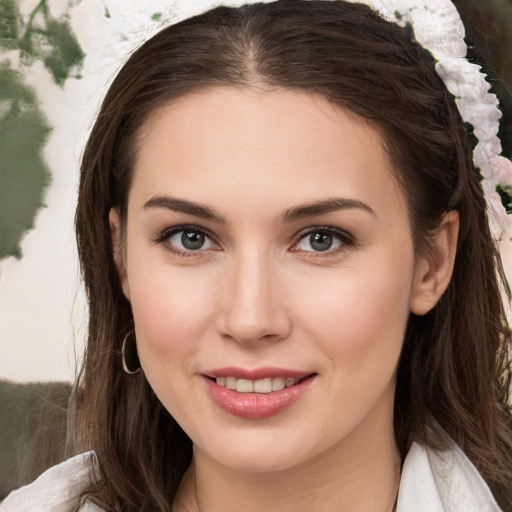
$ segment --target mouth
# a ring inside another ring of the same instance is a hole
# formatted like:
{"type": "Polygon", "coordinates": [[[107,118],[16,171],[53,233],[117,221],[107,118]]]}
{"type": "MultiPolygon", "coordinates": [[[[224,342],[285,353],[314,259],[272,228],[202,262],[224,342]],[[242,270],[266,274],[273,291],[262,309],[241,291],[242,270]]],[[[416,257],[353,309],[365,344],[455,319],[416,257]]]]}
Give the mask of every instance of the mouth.
{"type": "Polygon", "coordinates": [[[229,390],[235,391],[239,393],[255,393],[266,394],[278,391],[295,386],[315,374],[311,374],[301,378],[287,377],[283,376],[271,377],[255,380],[238,378],[231,376],[226,377],[222,376],[214,378],[210,377],[211,380],[215,381],[217,385],[221,386],[229,390]]]}
{"type": "Polygon", "coordinates": [[[285,370],[280,372],[260,370],[251,372],[239,370],[225,369],[228,371],[218,371],[208,375],[203,375],[207,391],[214,403],[222,409],[232,415],[248,419],[261,419],[276,415],[301,399],[310,389],[317,377],[317,373],[310,373],[294,372],[285,370]]]}

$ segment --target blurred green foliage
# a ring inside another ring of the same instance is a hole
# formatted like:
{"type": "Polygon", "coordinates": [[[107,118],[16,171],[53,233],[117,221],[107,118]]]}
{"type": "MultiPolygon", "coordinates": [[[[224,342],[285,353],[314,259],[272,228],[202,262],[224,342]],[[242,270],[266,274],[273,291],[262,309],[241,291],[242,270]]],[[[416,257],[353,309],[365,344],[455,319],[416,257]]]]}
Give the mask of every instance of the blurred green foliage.
{"type": "Polygon", "coordinates": [[[35,61],[41,61],[50,73],[55,83],[62,86],[75,70],[79,72],[84,55],[72,31],[67,18],[53,19],[46,0],[41,0],[33,10],[26,21],[22,17],[17,0],[0,0],[0,51],[19,51],[20,70],[13,69],[9,60],[0,61],[0,259],[10,255],[21,258],[20,243],[23,233],[32,228],[36,213],[43,204],[44,192],[51,180],[51,175],[43,159],[42,152],[50,131],[50,127],[39,107],[35,91],[25,83],[24,73],[35,61]]]}
{"type": "Polygon", "coordinates": [[[58,20],[51,17],[47,1],[41,0],[30,16],[22,37],[18,41],[18,46],[21,51],[21,55],[25,62],[30,65],[36,60],[41,60],[52,75],[56,83],[62,86],[73,68],[77,67],[82,63],[84,55],[66,19],[58,20]]]}
{"type": "Polygon", "coordinates": [[[17,46],[17,42],[20,32],[22,29],[22,19],[15,0],[0,0],[0,49],[15,49],[17,46]]]}
{"type": "Polygon", "coordinates": [[[0,258],[10,255],[21,257],[19,244],[22,234],[32,227],[36,212],[43,204],[43,193],[50,180],[51,176],[45,164],[41,154],[50,129],[38,106],[34,91],[24,83],[22,74],[10,68],[9,62],[2,62],[0,66],[0,217],[0,258]]]}

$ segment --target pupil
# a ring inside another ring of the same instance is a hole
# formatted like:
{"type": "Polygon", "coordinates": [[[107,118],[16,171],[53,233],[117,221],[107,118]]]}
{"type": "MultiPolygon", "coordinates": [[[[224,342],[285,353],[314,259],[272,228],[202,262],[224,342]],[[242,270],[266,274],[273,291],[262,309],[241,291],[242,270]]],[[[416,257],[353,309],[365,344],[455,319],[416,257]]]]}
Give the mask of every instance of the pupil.
{"type": "Polygon", "coordinates": [[[323,251],[327,250],[332,246],[333,240],[331,235],[323,233],[316,233],[312,235],[310,239],[312,248],[318,251],[323,251]]]}
{"type": "Polygon", "coordinates": [[[201,233],[193,232],[183,232],[181,239],[183,245],[186,249],[191,250],[195,250],[199,249],[203,246],[204,242],[204,237],[201,233]]]}

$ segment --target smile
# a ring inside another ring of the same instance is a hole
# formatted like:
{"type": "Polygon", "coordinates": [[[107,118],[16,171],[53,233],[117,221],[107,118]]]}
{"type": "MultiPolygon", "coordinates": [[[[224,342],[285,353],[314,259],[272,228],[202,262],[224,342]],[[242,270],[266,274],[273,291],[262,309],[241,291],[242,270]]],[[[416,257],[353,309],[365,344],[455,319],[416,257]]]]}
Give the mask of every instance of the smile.
{"type": "Polygon", "coordinates": [[[261,419],[276,415],[286,409],[306,394],[317,377],[316,373],[308,374],[293,372],[282,371],[280,375],[275,372],[270,376],[261,375],[265,370],[255,372],[239,371],[223,372],[225,375],[203,375],[207,392],[215,404],[232,415],[248,419],[261,419]],[[294,377],[285,374],[295,373],[294,377]],[[239,376],[232,376],[236,372],[239,376]]]}
{"type": "Polygon", "coordinates": [[[258,380],[240,379],[233,377],[216,377],[216,383],[220,386],[227,388],[225,389],[235,390],[240,393],[270,393],[294,386],[303,379],[288,377],[283,377],[267,378],[258,380]]]}

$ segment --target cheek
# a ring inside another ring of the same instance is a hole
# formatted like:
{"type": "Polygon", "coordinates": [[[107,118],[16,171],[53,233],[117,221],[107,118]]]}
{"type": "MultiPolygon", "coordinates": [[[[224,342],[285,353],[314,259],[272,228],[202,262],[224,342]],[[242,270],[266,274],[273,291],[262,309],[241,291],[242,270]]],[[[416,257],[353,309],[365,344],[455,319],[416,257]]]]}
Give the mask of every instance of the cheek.
{"type": "Polygon", "coordinates": [[[371,264],[344,269],[330,279],[317,280],[311,279],[307,286],[308,294],[293,291],[288,295],[302,298],[294,308],[303,327],[308,330],[308,336],[322,346],[323,351],[331,357],[333,367],[345,367],[344,375],[356,373],[362,369],[368,374],[384,365],[394,369],[400,352],[409,314],[409,303],[412,275],[412,258],[394,262],[390,259],[379,261],[376,257],[371,264]]]}
{"type": "Polygon", "coordinates": [[[184,272],[170,272],[168,267],[163,267],[160,273],[158,267],[154,267],[145,275],[140,272],[132,283],[132,307],[136,329],[139,358],[146,378],[160,401],[179,423],[184,423],[188,415],[201,414],[200,405],[190,400],[193,390],[193,381],[188,378],[197,371],[196,362],[202,350],[204,340],[209,341],[207,334],[212,324],[212,307],[215,302],[212,286],[207,286],[207,282],[199,276],[195,279],[183,279],[184,272]]]}
{"type": "Polygon", "coordinates": [[[212,323],[213,308],[215,303],[215,288],[211,286],[211,279],[199,270],[191,277],[190,270],[185,271],[165,265],[138,266],[130,280],[131,302],[137,334],[137,341],[140,359],[146,373],[162,370],[178,363],[185,368],[200,347],[199,341],[203,339],[205,331],[212,323]]]}

